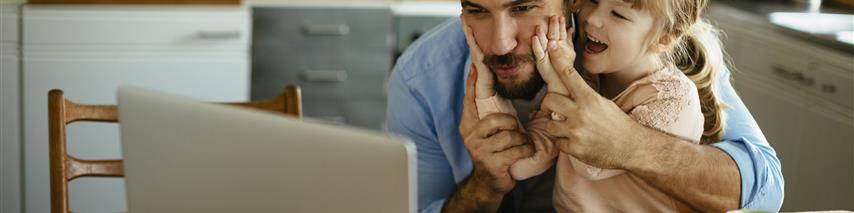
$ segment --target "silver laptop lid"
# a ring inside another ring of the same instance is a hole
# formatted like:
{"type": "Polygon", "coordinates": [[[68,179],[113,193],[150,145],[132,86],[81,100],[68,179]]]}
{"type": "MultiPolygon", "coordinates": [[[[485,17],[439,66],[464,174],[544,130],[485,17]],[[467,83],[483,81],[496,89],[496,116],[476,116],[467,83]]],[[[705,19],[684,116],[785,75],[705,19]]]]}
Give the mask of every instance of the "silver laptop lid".
{"type": "Polygon", "coordinates": [[[129,212],[416,212],[416,158],[414,145],[405,140],[363,130],[303,122],[284,116],[225,105],[196,102],[189,99],[138,88],[121,87],[118,94],[120,125],[129,212]]]}

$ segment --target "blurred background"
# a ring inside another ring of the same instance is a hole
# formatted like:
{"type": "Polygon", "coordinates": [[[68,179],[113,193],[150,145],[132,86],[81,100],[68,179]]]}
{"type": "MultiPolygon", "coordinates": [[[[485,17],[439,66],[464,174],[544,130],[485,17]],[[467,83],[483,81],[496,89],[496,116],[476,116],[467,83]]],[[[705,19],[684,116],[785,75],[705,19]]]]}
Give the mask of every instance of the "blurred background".
{"type": "MultiPolygon", "coordinates": [[[[304,113],[307,119],[382,131],[386,106],[386,82],[397,57],[414,41],[433,27],[460,13],[459,1],[373,0],[0,0],[0,128],[0,213],[49,212],[47,124],[47,92],[54,88],[63,89],[68,98],[83,103],[115,104],[115,89],[122,84],[132,84],[213,101],[241,101],[267,99],[279,94],[290,83],[302,88],[304,113]]],[[[780,158],[786,183],[783,211],[854,209],[854,0],[713,0],[705,16],[723,31],[725,48],[733,60],[733,84],[780,158]]],[[[71,209],[78,212],[126,212],[123,179],[83,178],[70,183],[71,209]]],[[[104,159],[121,158],[117,125],[81,123],[68,126],[69,154],[83,158],[104,159]]]]}

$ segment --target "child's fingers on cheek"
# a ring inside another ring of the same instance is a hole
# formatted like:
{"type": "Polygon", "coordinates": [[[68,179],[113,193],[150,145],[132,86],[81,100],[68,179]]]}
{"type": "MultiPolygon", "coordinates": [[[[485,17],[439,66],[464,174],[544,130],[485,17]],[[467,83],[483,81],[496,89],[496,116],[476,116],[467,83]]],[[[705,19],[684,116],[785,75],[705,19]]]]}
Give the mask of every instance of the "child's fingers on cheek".
{"type": "Polygon", "coordinates": [[[545,31],[544,27],[540,26],[537,26],[537,36],[541,47],[545,47],[547,45],[548,41],[546,34],[545,36],[545,31]]]}
{"type": "Polygon", "coordinates": [[[537,63],[539,67],[539,65],[544,57],[545,54],[539,42],[539,36],[536,36],[536,35],[532,37],[532,43],[531,41],[532,50],[536,60],[536,64],[537,63]]]}
{"type": "Polygon", "coordinates": [[[564,16],[561,16],[559,20],[559,30],[560,34],[559,36],[559,40],[565,40],[567,39],[567,35],[566,20],[564,16]]]}

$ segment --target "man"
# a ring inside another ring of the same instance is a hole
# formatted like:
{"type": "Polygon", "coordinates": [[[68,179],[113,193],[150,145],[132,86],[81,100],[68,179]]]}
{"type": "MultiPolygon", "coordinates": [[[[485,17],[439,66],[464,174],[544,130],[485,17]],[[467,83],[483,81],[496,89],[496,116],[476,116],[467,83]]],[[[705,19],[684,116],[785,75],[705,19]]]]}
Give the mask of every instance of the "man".
{"type": "MultiPolygon", "coordinates": [[[[419,212],[461,212],[506,210],[523,212],[551,210],[551,185],[554,178],[554,170],[521,182],[514,182],[506,169],[518,159],[532,156],[527,137],[517,125],[514,117],[504,114],[493,114],[481,120],[471,120],[471,107],[464,100],[470,64],[469,52],[459,19],[452,19],[423,36],[409,48],[399,60],[390,78],[387,120],[388,131],[409,137],[416,143],[418,152],[418,186],[419,212]]],[[[576,157],[595,166],[610,168],[619,167],[640,177],[660,190],[700,211],[719,212],[739,208],[778,211],[782,202],[783,179],[778,158],[728,81],[729,71],[724,71],[719,85],[721,98],[729,107],[725,112],[728,117],[723,141],[710,146],[692,144],[637,124],[616,107],[602,107],[613,103],[597,95],[576,102],[578,109],[590,119],[575,124],[594,133],[572,146],[592,151],[576,157]],[[627,143],[645,144],[630,152],[631,159],[622,149],[614,148],[627,143]]],[[[531,98],[542,86],[531,59],[530,40],[536,25],[545,26],[548,16],[563,14],[568,3],[561,0],[462,0],[463,18],[468,23],[482,52],[489,58],[487,66],[495,73],[513,80],[496,81],[496,91],[504,97],[515,99],[514,106],[524,116],[539,101],[531,98]]]]}

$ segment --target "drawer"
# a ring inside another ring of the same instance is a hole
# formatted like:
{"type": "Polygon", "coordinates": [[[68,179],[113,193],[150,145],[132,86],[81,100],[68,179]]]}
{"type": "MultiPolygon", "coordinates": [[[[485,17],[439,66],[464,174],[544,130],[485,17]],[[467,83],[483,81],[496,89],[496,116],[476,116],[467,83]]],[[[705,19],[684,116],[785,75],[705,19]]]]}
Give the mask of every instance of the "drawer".
{"type": "Polygon", "coordinates": [[[381,72],[388,73],[392,67],[392,54],[391,50],[377,50],[379,49],[367,50],[349,49],[331,52],[325,49],[307,49],[301,50],[281,49],[277,50],[267,49],[262,50],[257,48],[253,50],[253,60],[257,66],[263,66],[261,70],[274,69],[284,69],[288,68],[293,69],[347,69],[348,71],[357,72],[365,71],[370,72],[381,72]]]}
{"type": "Polygon", "coordinates": [[[249,44],[250,34],[250,17],[248,9],[242,6],[82,6],[60,5],[28,5],[23,7],[23,30],[24,44],[73,45],[89,44],[108,45],[112,44],[193,46],[194,45],[235,45],[244,46],[249,44]]]}
{"type": "Polygon", "coordinates": [[[385,119],[386,101],[383,97],[382,99],[365,99],[343,100],[319,99],[303,99],[303,105],[304,115],[307,120],[319,120],[323,122],[347,125],[376,130],[380,130],[385,119]]]}
{"type": "Polygon", "coordinates": [[[854,71],[850,66],[846,69],[826,63],[815,63],[810,73],[815,79],[815,93],[821,97],[850,109],[854,109],[854,71]]]}
{"type": "Polygon", "coordinates": [[[254,29],[253,38],[253,54],[260,56],[293,52],[304,55],[330,57],[340,60],[346,60],[346,56],[366,54],[375,54],[390,55],[392,50],[391,37],[392,16],[389,9],[385,8],[322,8],[300,7],[289,8],[269,7],[260,7],[253,10],[254,29]]]}
{"type": "Polygon", "coordinates": [[[255,69],[252,79],[252,99],[262,99],[272,97],[279,94],[286,84],[295,84],[301,87],[303,98],[351,99],[356,98],[369,98],[386,97],[386,88],[387,72],[376,72],[354,71],[343,69],[297,69],[284,67],[282,70],[263,70],[255,69]]]}

